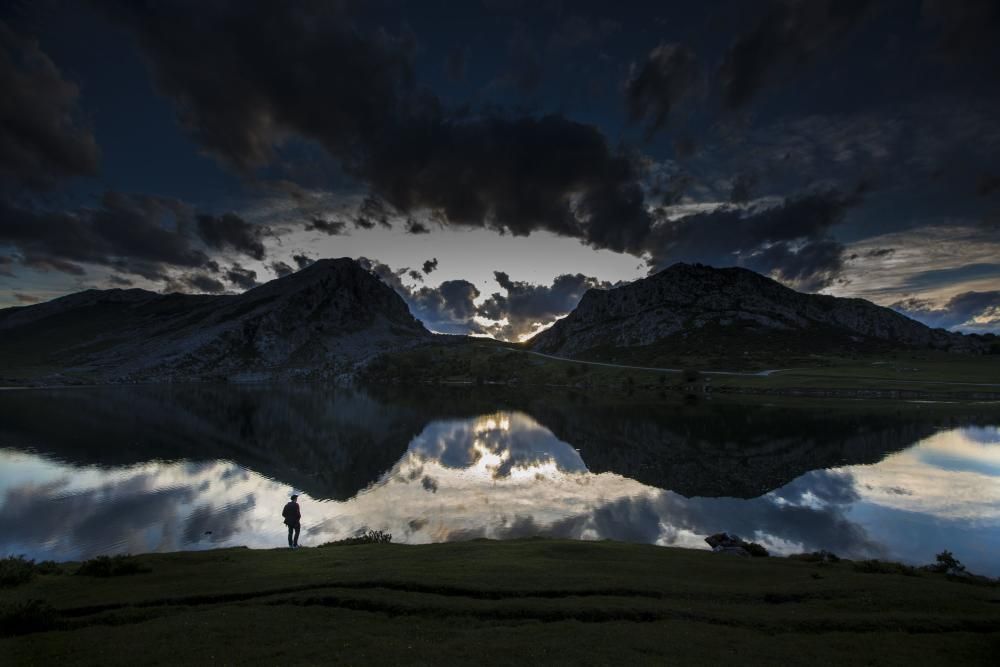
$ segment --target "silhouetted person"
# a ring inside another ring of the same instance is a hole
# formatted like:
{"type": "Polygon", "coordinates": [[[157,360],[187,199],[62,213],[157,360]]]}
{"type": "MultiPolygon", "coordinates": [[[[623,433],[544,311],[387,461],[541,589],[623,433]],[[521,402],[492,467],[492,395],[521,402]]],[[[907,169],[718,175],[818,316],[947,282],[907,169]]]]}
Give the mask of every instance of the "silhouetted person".
{"type": "Polygon", "coordinates": [[[292,494],[289,501],[284,507],[282,514],[285,524],[288,528],[288,544],[290,548],[298,548],[298,540],[300,532],[300,526],[301,512],[297,500],[298,494],[292,494]]]}

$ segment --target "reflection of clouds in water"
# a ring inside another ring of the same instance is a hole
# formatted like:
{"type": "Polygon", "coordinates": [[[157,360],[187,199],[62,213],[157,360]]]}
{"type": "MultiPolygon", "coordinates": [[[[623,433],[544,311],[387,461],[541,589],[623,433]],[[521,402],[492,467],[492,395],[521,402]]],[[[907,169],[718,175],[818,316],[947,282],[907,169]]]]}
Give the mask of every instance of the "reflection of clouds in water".
{"type": "Polygon", "coordinates": [[[36,457],[0,451],[0,466],[22,474],[20,483],[5,482],[0,492],[0,551],[22,553],[35,557],[66,559],[86,558],[100,553],[162,551],[233,542],[242,543],[260,527],[251,515],[255,507],[255,493],[264,488],[273,497],[283,486],[236,468],[230,463],[151,463],[114,469],[78,468],[36,457]]]}
{"type": "MultiPolygon", "coordinates": [[[[1000,484],[983,472],[950,470],[927,464],[929,451],[980,462],[993,460],[996,450],[981,432],[970,438],[959,430],[941,433],[878,464],[810,472],[769,493],[754,499],[685,497],[611,473],[591,474],[576,450],[523,413],[500,413],[472,419],[432,422],[413,440],[406,454],[376,482],[346,502],[315,502],[303,495],[303,525],[310,544],[345,538],[369,528],[390,531],[396,541],[419,543],[484,537],[507,538],[538,535],[582,539],[610,539],[704,548],[703,536],[723,530],[760,542],[776,553],[828,549],[847,557],[900,556],[927,550],[930,539],[938,549],[951,545],[938,542],[967,528],[969,519],[996,524],[1000,515],[1000,484]],[[873,519],[872,507],[905,509],[910,533],[923,546],[898,554],[899,536],[873,519]]],[[[47,557],[68,558],[121,550],[148,551],[244,544],[257,547],[280,546],[285,538],[279,514],[288,488],[228,461],[208,463],[153,463],[114,469],[76,468],[28,455],[0,452],[0,462],[18,469],[0,478],[0,549],[47,557]]]]}
{"type": "Polygon", "coordinates": [[[723,531],[739,534],[761,542],[776,553],[791,553],[805,550],[828,549],[848,557],[870,557],[884,555],[885,549],[872,539],[863,527],[852,522],[844,515],[848,504],[856,497],[851,476],[818,471],[804,476],[778,494],[770,494],[751,500],[724,498],[688,498],[666,491],[622,497],[591,507],[589,511],[543,523],[528,515],[520,515],[495,527],[484,526],[454,531],[447,538],[458,540],[478,537],[509,538],[537,535],[577,539],[609,539],[622,541],[706,548],[703,537],[708,534],[723,531]]]}
{"type": "Polygon", "coordinates": [[[575,450],[529,417],[516,414],[434,423],[415,439],[405,457],[376,485],[340,507],[308,532],[315,541],[340,539],[370,527],[382,529],[413,543],[486,537],[500,539],[537,535],[581,539],[604,539],[704,547],[703,535],[722,530],[749,535],[779,551],[827,548],[848,555],[879,555],[883,551],[864,530],[845,517],[846,508],[859,498],[852,475],[843,472],[815,471],[774,492],[753,500],[722,498],[683,498],[610,473],[589,474],[575,450]]]}
{"type": "Polygon", "coordinates": [[[917,443],[913,447],[888,457],[875,466],[851,466],[845,469],[855,476],[863,501],[891,508],[938,517],[995,525],[1000,524],[1000,456],[1000,442],[990,439],[1000,433],[997,429],[977,428],[963,428],[940,432],[917,443]]]}
{"type": "Polygon", "coordinates": [[[523,413],[497,413],[472,419],[437,421],[431,423],[410,443],[408,451],[421,461],[434,461],[447,468],[471,468],[482,461],[484,454],[490,454],[498,461],[490,467],[492,476],[498,478],[509,476],[514,469],[526,469],[550,463],[561,472],[586,472],[586,466],[575,449],[554,437],[551,432],[523,413]]]}

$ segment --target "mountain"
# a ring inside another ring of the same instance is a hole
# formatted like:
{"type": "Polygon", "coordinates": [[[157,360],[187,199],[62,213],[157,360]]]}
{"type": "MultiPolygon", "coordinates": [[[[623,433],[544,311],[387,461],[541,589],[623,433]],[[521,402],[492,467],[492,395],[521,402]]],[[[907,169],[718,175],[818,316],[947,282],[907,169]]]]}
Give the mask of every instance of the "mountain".
{"type": "Polygon", "coordinates": [[[981,352],[986,345],[974,337],[931,328],[891,310],[863,300],[797,292],[755,272],[740,268],[717,268],[679,263],[647,278],[608,290],[592,289],[586,292],[574,311],[527,342],[533,351],[571,357],[668,363],[686,358],[738,359],[749,356],[774,358],[821,353],[853,353],[917,348],[964,352],[981,352]]]}
{"type": "Polygon", "coordinates": [[[321,260],[294,274],[270,282],[239,295],[164,295],[138,289],[89,290],[33,306],[0,310],[0,369],[14,369],[15,378],[62,383],[73,380],[93,382],[166,381],[221,379],[240,380],[298,376],[327,377],[349,370],[354,364],[387,349],[397,349],[428,339],[432,336],[411,314],[405,302],[389,287],[350,258],[321,260]]]}

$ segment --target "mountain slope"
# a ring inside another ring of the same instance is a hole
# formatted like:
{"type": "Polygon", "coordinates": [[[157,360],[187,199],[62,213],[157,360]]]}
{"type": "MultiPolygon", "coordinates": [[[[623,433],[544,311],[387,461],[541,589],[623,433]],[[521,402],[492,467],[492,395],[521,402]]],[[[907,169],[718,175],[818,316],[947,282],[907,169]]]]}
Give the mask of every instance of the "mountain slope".
{"type": "Polygon", "coordinates": [[[394,291],[351,259],[321,260],[303,270],[238,295],[216,296],[174,294],[162,295],[142,290],[89,290],[39,305],[0,311],[0,367],[11,370],[31,368],[33,377],[44,377],[47,367],[69,377],[78,376],[97,381],[138,381],[224,379],[248,379],[256,376],[325,375],[341,372],[383,349],[403,347],[431,336],[394,291]]]}
{"type": "Polygon", "coordinates": [[[774,356],[825,353],[851,353],[904,348],[917,348],[978,353],[984,345],[973,337],[930,328],[896,312],[864,300],[799,293],[755,272],[739,268],[718,269],[700,265],[676,264],[652,276],[609,290],[592,289],[585,293],[576,309],[549,329],[538,334],[527,344],[536,351],[570,357],[591,358],[628,358],[667,359],[682,355],[729,359],[764,353],[774,356]]]}

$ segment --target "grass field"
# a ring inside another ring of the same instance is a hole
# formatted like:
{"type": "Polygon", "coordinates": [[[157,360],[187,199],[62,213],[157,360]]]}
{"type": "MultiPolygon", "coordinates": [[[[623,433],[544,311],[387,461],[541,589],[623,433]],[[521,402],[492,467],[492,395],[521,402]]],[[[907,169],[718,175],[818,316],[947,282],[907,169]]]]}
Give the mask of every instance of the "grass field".
{"type": "Polygon", "coordinates": [[[910,395],[924,394],[942,398],[1000,398],[1000,355],[967,356],[927,351],[851,357],[816,356],[795,359],[796,366],[775,361],[774,372],[766,376],[718,373],[735,369],[736,365],[728,367],[710,366],[707,361],[694,361],[681,372],[622,367],[535,355],[525,350],[491,341],[443,345],[431,345],[386,355],[368,368],[364,375],[371,381],[502,383],[535,385],[613,388],[617,390],[663,390],[693,387],[697,391],[715,388],[736,391],[790,393],[826,390],[845,395],[878,392],[900,392],[910,395]],[[688,380],[696,375],[696,383],[688,380]]]}
{"type": "Polygon", "coordinates": [[[777,558],[746,559],[689,550],[605,542],[591,543],[535,539],[505,542],[479,541],[421,546],[367,545],[288,550],[224,550],[136,556],[146,573],[104,578],[73,575],[73,566],[2,591],[7,636],[0,640],[0,661],[4,664],[369,664],[648,664],[734,662],[741,664],[993,664],[1000,644],[1000,591],[996,584],[970,584],[923,572],[910,575],[860,572],[852,562],[813,563],[777,558]],[[33,632],[11,636],[11,610],[31,599],[45,601],[33,632]]]}

